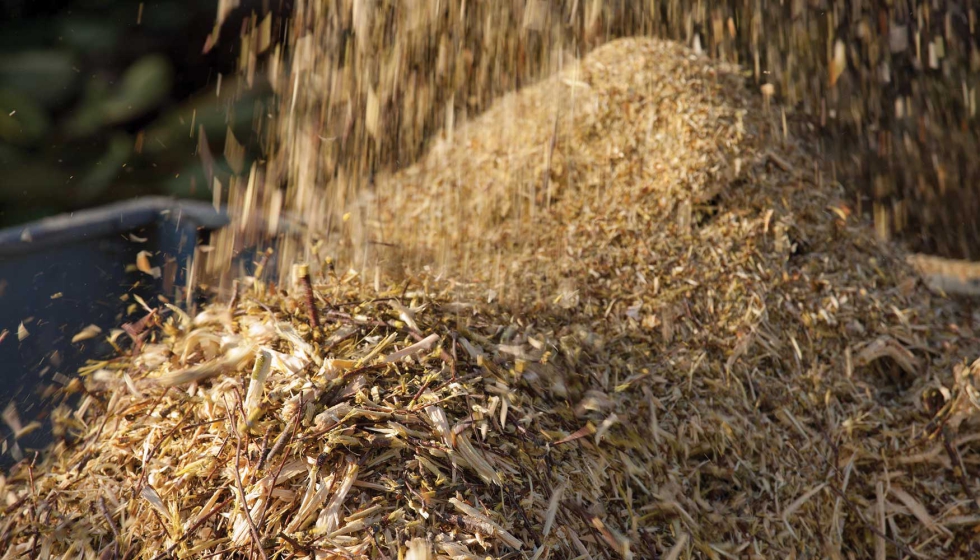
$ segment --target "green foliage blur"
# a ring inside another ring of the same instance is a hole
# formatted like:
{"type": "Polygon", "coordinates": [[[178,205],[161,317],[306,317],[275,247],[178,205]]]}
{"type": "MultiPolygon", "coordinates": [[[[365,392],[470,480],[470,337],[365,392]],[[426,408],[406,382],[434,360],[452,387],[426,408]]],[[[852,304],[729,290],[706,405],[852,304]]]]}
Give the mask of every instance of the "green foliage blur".
{"type": "MultiPolygon", "coordinates": [[[[0,228],[51,215],[143,195],[158,194],[211,199],[197,151],[201,126],[213,152],[220,156],[228,127],[247,148],[255,148],[251,128],[257,104],[265,104],[269,90],[260,85],[249,90],[238,86],[235,70],[238,45],[235,26],[241,24],[241,17],[226,21],[223,40],[207,55],[201,50],[214,25],[217,0],[191,2],[111,0],[4,0],[0,8],[0,228]]],[[[227,164],[218,156],[217,171],[227,170],[227,164]]]]}

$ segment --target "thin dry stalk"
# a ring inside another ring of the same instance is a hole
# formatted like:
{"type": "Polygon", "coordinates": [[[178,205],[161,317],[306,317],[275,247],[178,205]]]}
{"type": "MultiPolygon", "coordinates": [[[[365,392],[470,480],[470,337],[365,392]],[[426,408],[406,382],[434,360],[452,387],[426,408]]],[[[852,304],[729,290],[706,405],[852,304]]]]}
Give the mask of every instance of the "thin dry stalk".
{"type": "Polygon", "coordinates": [[[261,535],[251,516],[245,494],[241,479],[240,467],[241,461],[241,439],[237,427],[237,423],[234,419],[234,412],[228,407],[225,400],[225,408],[228,412],[228,417],[231,422],[231,427],[236,439],[236,445],[235,460],[232,470],[235,476],[235,483],[238,496],[244,516],[250,528],[253,546],[257,550],[260,557],[264,560],[269,560],[262,544],[261,535]]]}

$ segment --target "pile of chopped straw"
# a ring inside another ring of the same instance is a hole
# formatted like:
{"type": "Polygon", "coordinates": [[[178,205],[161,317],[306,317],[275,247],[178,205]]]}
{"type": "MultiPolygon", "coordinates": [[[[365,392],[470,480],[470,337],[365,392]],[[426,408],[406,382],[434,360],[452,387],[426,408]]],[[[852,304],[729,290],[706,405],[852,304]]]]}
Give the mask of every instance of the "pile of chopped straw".
{"type": "Polygon", "coordinates": [[[896,246],[878,243],[811,152],[807,123],[790,122],[742,87],[738,73],[669,43],[631,38],[601,47],[576,67],[499,102],[487,114],[453,131],[417,165],[377,180],[374,196],[352,208],[338,239],[317,247],[360,264],[361,275],[314,264],[312,291],[301,269],[290,291],[273,290],[259,278],[247,278],[229,304],[215,303],[193,318],[171,307],[155,309],[133,353],[91,366],[80,408],[54,411],[63,440],[32,464],[23,461],[0,484],[0,547],[8,557],[509,558],[975,557],[980,511],[976,498],[980,438],[975,433],[980,365],[963,367],[977,340],[950,302],[927,291],[896,246]]]}

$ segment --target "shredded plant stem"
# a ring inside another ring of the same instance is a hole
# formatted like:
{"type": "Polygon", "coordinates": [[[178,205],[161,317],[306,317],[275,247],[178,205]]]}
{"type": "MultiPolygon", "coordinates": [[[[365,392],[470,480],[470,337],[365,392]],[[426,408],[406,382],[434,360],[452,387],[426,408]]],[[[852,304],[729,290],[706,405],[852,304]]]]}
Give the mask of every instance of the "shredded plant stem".
{"type": "Polygon", "coordinates": [[[86,367],[79,405],[55,409],[50,418],[61,438],[35,461],[23,460],[0,480],[0,557],[167,558],[626,558],[969,558],[977,556],[980,371],[976,339],[951,301],[928,289],[899,246],[878,242],[870,227],[849,210],[818,156],[807,122],[788,121],[786,137],[734,67],[713,63],[674,43],[630,38],[608,44],[548,79],[502,99],[484,115],[458,127],[414,166],[375,178],[372,220],[355,215],[306,249],[311,288],[271,289],[257,276],[242,278],[231,309],[217,298],[192,317],[169,312],[144,328],[140,349],[86,367]],[[331,304],[316,320],[309,311],[319,300],[331,304]]]}

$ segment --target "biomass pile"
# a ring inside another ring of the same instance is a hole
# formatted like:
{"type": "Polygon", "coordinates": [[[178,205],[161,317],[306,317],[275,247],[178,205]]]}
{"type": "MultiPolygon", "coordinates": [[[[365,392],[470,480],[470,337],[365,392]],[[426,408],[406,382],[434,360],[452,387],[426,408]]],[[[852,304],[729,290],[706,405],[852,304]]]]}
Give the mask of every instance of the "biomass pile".
{"type": "Polygon", "coordinates": [[[735,69],[708,61],[673,43],[631,38],[606,45],[558,75],[498,102],[488,113],[456,129],[415,166],[376,180],[374,193],[350,208],[338,231],[311,248],[312,287],[302,266],[288,290],[268,285],[260,273],[243,279],[229,303],[214,303],[193,318],[175,307],[148,308],[132,353],[89,367],[81,407],[54,415],[66,437],[34,464],[23,462],[0,483],[2,558],[59,556],[116,557],[514,558],[974,557],[980,517],[975,492],[980,439],[974,434],[980,364],[963,367],[977,342],[949,302],[926,291],[896,246],[882,244],[842,200],[842,188],[822,169],[806,122],[787,121],[743,85],[735,69]],[[345,266],[322,266],[328,253],[345,266]]]}
{"type": "Polygon", "coordinates": [[[686,488],[694,527],[695,540],[721,534],[768,557],[792,551],[831,557],[923,549],[942,558],[969,541],[980,518],[974,498],[975,477],[956,469],[976,461],[975,436],[944,431],[971,416],[977,402],[972,371],[956,362],[975,358],[976,338],[949,303],[927,291],[897,246],[880,243],[845,201],[844,189],[822,165],[809,123],[787,121],[765,96],[746,92],[734,68],[709,63],[676,44],[630,38],[599,48],[578,67],[502,101],[410,169],[381,182],[365,207],[378,209],[363,229],[366,240],[406,246],[407,251],[374,242],[376,257],[417,266],[438,260],[441,274],[473,281],[515,313],[542,323],[547,315],[561,335],[575,334],[601,346],[592,365],[572,364],[607,392],[619,393],[591,419],[614,422],[649,455],[650,463],[664,469],[650,487],[686,488]],[[636,375],[645,381],[625,388],[618,383],[636,375]],[[961,529],[943,530],[943,519],[961,529]]]}

